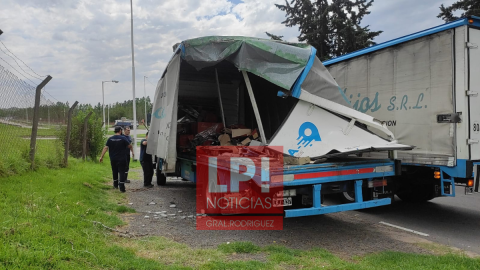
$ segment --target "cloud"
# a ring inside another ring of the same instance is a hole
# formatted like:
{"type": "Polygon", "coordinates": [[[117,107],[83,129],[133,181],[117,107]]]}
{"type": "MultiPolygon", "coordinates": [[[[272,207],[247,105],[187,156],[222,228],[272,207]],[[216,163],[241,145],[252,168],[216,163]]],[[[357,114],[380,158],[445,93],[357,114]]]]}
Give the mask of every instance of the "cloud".
{"type": "MultiPolygon", "coordinates": [[[[4,33],[0,38],[14,53],[41,75],[49,74],[54,78],[47,86],[48,92],[61,101],[88,103],[96,104],[101,101],[101,80],[119,80],[120,84],[105,84],[105,99],[107,104],[132,98],[130,30],[130,2],[126,0],[106,0],[102,1],[90,0],[3,0],[0,16],[4,33]]],[[[153,97],[155,85],[172,54],[172,45],[186,39],[209,35],[240,35],[266,38],[265,31],[284,36],[286,40],[297,41],[298,29],[285,27],[281,22],[285,19],[285,14],[273,5],[277,3],[284,3],[284,0],[178,0],[174,1],[134,0],[134,28],[136,83],[136,97],[143,97],[143,76],[150,78],[146,83],[147,95],[153,97]]],[[[365,17],[364,24],[370,24],[372,29],[386,31],[377,39],[380,41],[393,38],[443,23],[436,17],[441,0],[423,1],[403,0],[405,1],[376,1],[372,8],[372,14],[365,17]]],[[[0,65],[8,67],[1,59],[0,65]]]]}

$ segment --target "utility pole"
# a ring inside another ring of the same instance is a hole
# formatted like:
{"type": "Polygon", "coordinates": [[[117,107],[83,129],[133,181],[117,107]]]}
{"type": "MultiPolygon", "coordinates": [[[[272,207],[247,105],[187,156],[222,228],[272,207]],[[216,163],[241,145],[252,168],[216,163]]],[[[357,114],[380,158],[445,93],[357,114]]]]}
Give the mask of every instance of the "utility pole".
{"type": "Polygon", "coordinates": [[[105,112],[104,95],[104,83],[106,82],[110,82],[117,83],[120,81],[114,80],[110,81],[102,81],[102,104],[103,120],[103,127],[107,126],[106,125],[105,116],[105,112]]]}
{"type": "MultiPolygon", "coordinates": [[[[133,5],[132,0],[130,0],[131,8],[131,41],[132,61],[132,85],[133,105],[133,117],[134,137],[133,141],[134,147],[134,153],[138,152],[137,151],[137,142],[136,144],[137,139],[137,135],[136,114],[136,108],[135,87],[135,76],[134,55],[134,47],[133,26],[133,5]]],[[[134,157],[134,160],[136,160],[136,157],[134,157]]]]}
{"type": "Polygon", "coordinates": [[[109,124],[109,119],[110,121],[109,114],[110,105],[107,105],[107,114],[108,112],[107,120],[108,126],[109,124]]]}

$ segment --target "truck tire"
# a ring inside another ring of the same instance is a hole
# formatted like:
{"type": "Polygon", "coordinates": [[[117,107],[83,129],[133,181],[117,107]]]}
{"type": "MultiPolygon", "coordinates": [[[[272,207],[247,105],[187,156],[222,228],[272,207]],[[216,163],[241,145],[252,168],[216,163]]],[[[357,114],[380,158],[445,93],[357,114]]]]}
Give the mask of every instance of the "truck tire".
{"type": "Polygon", "coordinates": [[[161,172],[163,171],[159,170],[156,170],[157,185],[160,186],[165,186],[166,184],[166,175],[161,172]]]}
{"type": "Polygon", "coordinates": [[[342,202],[345,203],[350,203],[355,202],[355,192],[353,191],[347,191],[345,192],[339,193],[339,197],[342,202]]]}
{"type": "Polygon", "coordinates": [[[405,202],[420,203],[429,201],[435,198],[433,187],[429,185],[426,185],[422,186],[418,186],[416,187],[412,190],[402,190],[396,193],[396,194],[401,200],[405,202]]]}

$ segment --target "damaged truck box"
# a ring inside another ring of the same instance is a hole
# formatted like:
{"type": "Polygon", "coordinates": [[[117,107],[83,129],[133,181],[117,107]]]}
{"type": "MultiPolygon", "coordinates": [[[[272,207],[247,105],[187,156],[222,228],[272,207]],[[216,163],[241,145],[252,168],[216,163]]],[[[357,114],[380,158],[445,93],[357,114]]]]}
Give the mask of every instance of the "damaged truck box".
{"type": "Polygon", "coordinates": [[[399,143],[385,125],[372,117],[353,109],[343,91],[317,57],[315,48],[308,45],[245,37],[210,36],[183,41],[177,47],[157,85],[155,94],[147,152],[157,157],[157,183],[165,186],[167,176],[174,175],[196,182],[197,151],[201,148],[203,153],[233,156],[273,157],[272,147],[281,146],[284,167],[280,173],[285,181],[283,185],[286,190],[296,190],[288,193],[303,199],[284,200],[285,216],[290,217],[337,212],[347,209],[358,209],[390,204],[395,191],[395,183],[400,173],[400,162],[394,160],[395,150],[410,150],[414,147],[399,143]],[[357,194],[349,208],[337,206],[322,207],[318,202],[324,194],[346,192],[357,194]],[[379,159],[362,158],[362,153],[388,151],[391,158],[379,159]],[[381,179],[386,185],[372,187],[369,183],[381,179]],[[262,150],[241,150],[248,145],[262,150]],[[239,146],[238,152],[226,149],[230,146],[239,146]],[[206,151],[206,146],[216,150],[206,151]]]}

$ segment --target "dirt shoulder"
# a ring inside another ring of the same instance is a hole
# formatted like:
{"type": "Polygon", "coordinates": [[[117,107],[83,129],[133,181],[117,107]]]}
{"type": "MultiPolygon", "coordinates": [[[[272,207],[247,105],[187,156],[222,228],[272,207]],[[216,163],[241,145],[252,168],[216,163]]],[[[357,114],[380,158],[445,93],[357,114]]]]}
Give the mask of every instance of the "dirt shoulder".
{"type": "Polygon", "coordinates": [[[134,214],[126,214],[122,216],[127,223],[126,229],[130,232],[141,235],[162,236],[195,248],[210,248],[226,242],[249,241],[257,245],[262,246],[273,244],[280,244],[290,248],[301,249],[323,248],[334,254],[344,258],[384,251],[395,251],[413,253],[434,254],[450,252],[450,248],[445,248],[421,238],[411,234],[364,220],[359,217],[353,212],[338,213],[318,216],[284,219],[284,229],[280,231],[202,231],[196,230],[195,184],[187,181],[169,179],[166,186],[161,187],[157,186],[151,189],[143,189],[142,170],[134,169],[131,174],[133,180],[127,186],[127,206],[134,208],[138,212],[134,214]],[[172,203],[176,207],[171,207],[172,203]]]}

